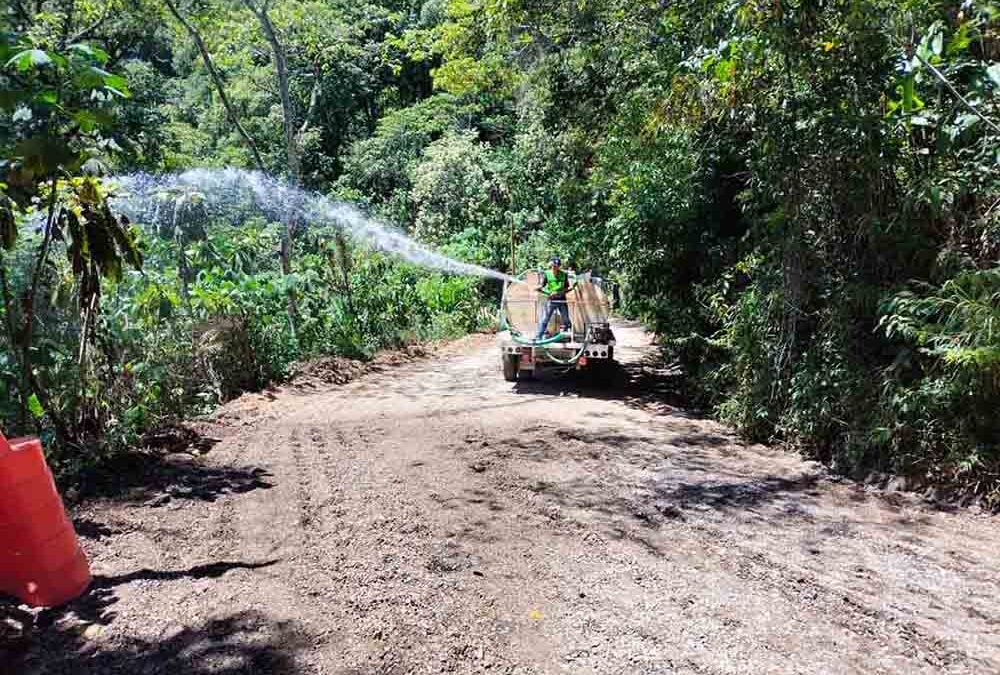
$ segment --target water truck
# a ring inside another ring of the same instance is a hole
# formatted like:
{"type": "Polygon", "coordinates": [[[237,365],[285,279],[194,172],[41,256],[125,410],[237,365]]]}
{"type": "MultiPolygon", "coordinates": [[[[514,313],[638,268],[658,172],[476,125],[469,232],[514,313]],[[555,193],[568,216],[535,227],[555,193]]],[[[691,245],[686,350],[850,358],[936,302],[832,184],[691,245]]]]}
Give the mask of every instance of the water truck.
{"type": "Polygon", "coordinates": [[[542,273],[530,270],[516,281],[505,283],[500,310],[500,331],[497,336],[504,379],[513,382],[547,370],[587,370],[600,378],[607,375],[613,367],[615,340],[610,324],[611,305],[606,294],[603,281],[589,274],[569,273],[572,290],[566,295],[572,327],[570,331],[561,331],[559,314],[554,315],[547,326],[546,336],[536,340],[539,322],[544,314],[546,297],[535,290],[542,284],[542,273]]]}

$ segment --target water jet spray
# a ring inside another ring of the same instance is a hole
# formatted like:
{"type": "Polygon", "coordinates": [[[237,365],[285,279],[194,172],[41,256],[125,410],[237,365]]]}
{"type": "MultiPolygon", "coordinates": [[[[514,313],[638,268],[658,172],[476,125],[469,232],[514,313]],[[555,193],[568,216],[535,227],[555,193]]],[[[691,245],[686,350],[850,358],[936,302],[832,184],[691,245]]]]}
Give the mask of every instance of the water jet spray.
{"type": "Polygon", "coordinates": [[[138,222],[156,221],[163,196],[197,190],[208,208],[237,207],[252,204],[265,215],[286,222],[292,218],[295,222],[331,225],[356,238],[367,242],[377,249],[423,267],[450,273],[491,278],[511,283],[524,284],[522,280],[485,267],[456,260],[437,252],[414,240],[397,228],[365,214],[355,206],[296,187],[260,172],[227,168],[223,169],[193,169],[177,174],[158,176],[142,173],[124,175],[112,179],[119,187],[112,199],[114,208],[138,222]]]}

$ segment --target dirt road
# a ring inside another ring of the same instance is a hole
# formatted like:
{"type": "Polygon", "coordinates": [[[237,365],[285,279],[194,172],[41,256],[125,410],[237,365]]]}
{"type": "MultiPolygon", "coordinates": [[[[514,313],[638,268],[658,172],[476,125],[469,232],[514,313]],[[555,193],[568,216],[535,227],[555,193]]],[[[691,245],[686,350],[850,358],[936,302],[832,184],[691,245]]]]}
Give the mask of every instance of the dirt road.
{"type": "Polygon", "coordinates": [[[182,674],[319,673],[334,675],[470,673],[669,674],[1000,673],[1000,522],[984,515],[931,508],[909,495],[872,493],[857,485],[828,479],[818,466],[777,450],[742,446],[720,426],[672,409],[656,399],[656,371],[639,363],[652,352],[640,329],[622,326],[619,354],[632,381],[602,393],[569,378],[512,385],[501,379],[494,350],[488,338],[470,339],[452,353],[370,375],[338,388],[290,391],[242,402],[227,413],[226,437],[200,460],[176,465],[162,492],[89,504],[74,513],[97,577],[92,593],[68,609],[39,616],[39,628],[7,661],[9,672],[182,674]]]}

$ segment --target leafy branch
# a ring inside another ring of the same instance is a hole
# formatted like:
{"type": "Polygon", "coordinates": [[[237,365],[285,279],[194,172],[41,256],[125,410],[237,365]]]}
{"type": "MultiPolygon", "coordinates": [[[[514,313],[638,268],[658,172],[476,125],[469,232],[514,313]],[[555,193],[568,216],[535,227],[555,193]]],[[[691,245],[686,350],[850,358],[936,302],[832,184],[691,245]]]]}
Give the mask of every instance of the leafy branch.
{"type": "Polygon", "coordinates": [[[986,116],[957,90],[951,82],[947,79],[943,73],[918,53],[914,53],[915,56],[921,64],[928,68],[937,79],[943,83],[946,87],[966,108],[994,130],[1000,133],[1000,127],[986,116]]]}

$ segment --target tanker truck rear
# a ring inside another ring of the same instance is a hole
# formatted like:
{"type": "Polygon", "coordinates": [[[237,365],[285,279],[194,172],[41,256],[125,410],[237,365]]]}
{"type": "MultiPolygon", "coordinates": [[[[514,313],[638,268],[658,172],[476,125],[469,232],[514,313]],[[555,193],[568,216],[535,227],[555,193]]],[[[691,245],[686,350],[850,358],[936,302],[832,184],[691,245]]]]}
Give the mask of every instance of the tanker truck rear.
{"type": "Polygon", "coordinates": [[[536,291],[541,282],[541,273],[527,272],[520,283],[506,282],[501,302],[498,341],[504,378],[511,382],[540,373],[545,370],[586,370],[598,376],[606,375],[613,366],[615,340],[610,323],[611,308],[603,281],[588,274],[571,275],[570,281],[573,288],[567,297],[572,329],[561,332],[557,315],[551,319],[544,338],[536,339],[538,324],[544,312],[546,298],[536,291]]]}

